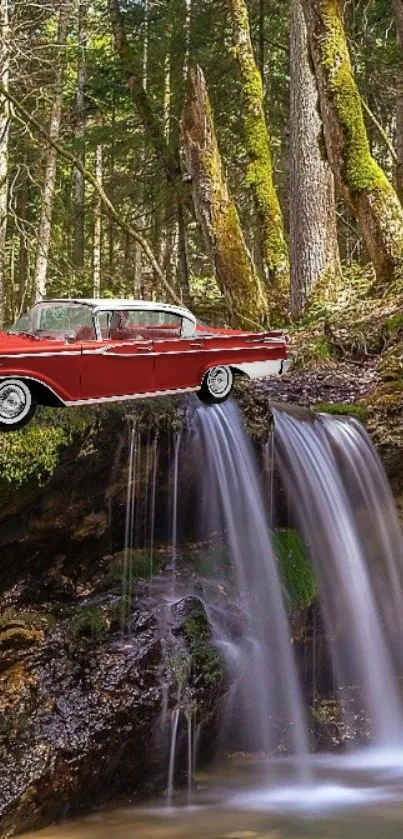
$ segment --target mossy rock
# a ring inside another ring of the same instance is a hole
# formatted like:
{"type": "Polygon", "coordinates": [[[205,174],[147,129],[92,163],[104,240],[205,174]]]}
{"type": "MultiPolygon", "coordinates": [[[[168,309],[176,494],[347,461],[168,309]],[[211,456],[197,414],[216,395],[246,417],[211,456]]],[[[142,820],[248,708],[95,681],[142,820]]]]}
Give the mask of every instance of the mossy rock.
{"type": "Polygon", "coordinates": [[[289,529],[278,529],[273,531],[273,546],[279,563],[282,580],[293,605],[307,608],[316,599],[318,592],[318,584],[312,567],[308,558],[308,552],[301,538],[295,530],[289,529]]]}
{"type": "Polygon", "coordinates": [[[196,675],[202,675],[206,685],[218,685],[223,677],[223,666],[218,652],[212,645],[212,634],[210,625],[202,602],[193,597],[186,599],[182,602],[185,616],[180,628],[180,633],[184,638],[189,649],[192,668],[196,675]]]}
{"type": "Polygon", "coordinates": [[[317,413],[324,413],[335,416],[344,417],[351,417],[356,419],[365,424],[368,419],[368,407],[364,404],[355,404],[353,405],[341,403],[319,403],[312,408],[317,413]]]}

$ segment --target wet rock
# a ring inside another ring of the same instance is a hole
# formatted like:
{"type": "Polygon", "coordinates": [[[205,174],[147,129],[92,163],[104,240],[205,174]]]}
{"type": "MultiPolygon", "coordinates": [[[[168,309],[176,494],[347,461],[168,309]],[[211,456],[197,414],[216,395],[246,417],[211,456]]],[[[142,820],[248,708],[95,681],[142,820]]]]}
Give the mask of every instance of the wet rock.
{"type": "MultiPolygon", "coordinates": [[[[160,735],[178,701],[174,657],[186,656],[191,662],[192,651],[180,627],[181,620],[175,612],[169,620],[175,631],[171,636],[170,655],[166,655],[166,639],[161,638],[161,621],[156,599],[148,607],[141,599],[136,601],[131,615],[129,632],[124,637],[116,620],[116,602],[110,596],[78,606],[52,624],[39,613],[30,616],[31,625],[15,611],[5,622],[8,628],[0,639],[0,714],[0,759],[2,767],[2,781],[0,789],[0,833],[5,836],[40,826],[62,817],[122,798],[126,800],[166,786],[167,738],[160,735]]],[[[201,721],[209,722],[217,700],[217,685],[211,682],[211,669],[203,668],[200,661],[185,672],[181,671],[183,696],[191,696],[201,721]]],[[[178,751],[178,771],[180,776],[181,747],[178,751]]]]}

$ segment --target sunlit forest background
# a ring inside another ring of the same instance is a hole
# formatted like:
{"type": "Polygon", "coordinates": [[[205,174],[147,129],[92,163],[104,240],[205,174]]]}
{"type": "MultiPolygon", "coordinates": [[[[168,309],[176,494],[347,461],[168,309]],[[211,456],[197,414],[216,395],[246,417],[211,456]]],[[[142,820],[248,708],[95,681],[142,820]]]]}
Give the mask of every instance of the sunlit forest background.
{"type": "Polygon", "coordinates": [[[397,196],[403,194],[403,54],[398,32],[403,32],[402,0],[309,0],[74,0],[1,0],[0,231],[0,292],[2,321],[9,324],[36,299],[46,296],[128,296],[183,301],[203,317],[225,322],[261,324],[304,314],[316,283],[329,292],[370,273],[379,291],[400,282],[403,260],[403,212],[397,196]],[[318,244],[329,241],[321,257],[318,244]]]}

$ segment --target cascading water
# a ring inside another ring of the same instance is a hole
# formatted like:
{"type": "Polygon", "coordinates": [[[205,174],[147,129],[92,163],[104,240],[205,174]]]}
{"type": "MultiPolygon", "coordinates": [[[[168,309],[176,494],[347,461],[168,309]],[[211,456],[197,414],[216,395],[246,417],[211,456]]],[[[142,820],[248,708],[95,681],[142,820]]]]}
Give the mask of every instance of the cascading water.
{"type": "Polygon", "coordinates": [[[356,422],[321,416],[314,420],[295,413],[274,408],[276,457],[319,579],[322,608],[334,662],[338,686],[342,689],[358,683],[360,698],[370,718],[374,745],[385,749],[397,747],[403,738],[403,723],[396,675],[385,629],[392,622],[384,619],[389,608],[393,616],[395,637],[400,635],[402,594],[399,566],[403,557],[402,539],[389,489],[382,467],[366,434],[356,422]],[[377,589],[369,556],[375,547],[379,584],[377,589]]]}
{"type": "MultiPolygon", "coordinates": [[[[131,601],[137,558],[149,560],[151,578],[154,573],[155,532],[160,530],[162,512],[170,539],[171,553],[164,552],[170,572],[146,587],[160,624],[164,650],[165,700],[159,723],[165,757],[168,806],[176,800],[176,784],[187,775],[187,803],[193,800],[200,725],[196,726],[197,709],[186,684],[192,665],[188,652],[172,633],[172,614],[187,596],[203,601],[216,647],[226,664],[228,688],[218,745],[265,756],[290,751],[294,756],[287,769],[287,786],[279,789],[262,763],[261,792],[254,799],[263,806],[303,806],[309,789],[309,800],[320,801],[344,796],[345,787],[313,782],[320,764],[308,755],[308,738],[291,637],[271,532],[275,515],[277,482],[271,464],[281,468],[290,521],[298,521],[319,580],[321,603],[336,674],[347,716],[353,713],[355,688],[371,722],[374,744],[386,751],[401,745],[403,726],[396,674],[403,671],[403,561],[403,539],[389,485],[371,442],[359,423],[274,407],[275,426],[264,453],[263,466],[269,474],[269,495],[264,494],[255,453],[245,433],[239,411],[232,402],[208,409],[191,397],[187,401],[186,430],[172,435],[165,451],[160,450],[158,437],[129,423],[129,455],[123,593],[131,601]],[[183,520],[193,508],[183,487],[189,487],[202,524],[200,536],[206,552],[197,575],[188,572],[182,564],[183,520]],[[169,490],[169,504],[156,508],[156,490],[160,474],[167,474],[169,490]]],[[[249,793],[233,802],[236,807],[250,804],[249,793]]],[[[317,648],[312,644],[313,668],[317,648]]]]}
{"type": "Polygon", "coordinates": [[[288,745],[299,758],[297,762],[299,774],[304,776],[303,757],[308,753],[308,742],[303,709],[280,581],[253,451],[244,431],[239,412],[233,403],[227,403],[212,409],[200,406],[195,412],[192,425],[191,442],[195,450],[195,458],[204,466],[198,471],[201,484],[203,516],[210,532],[224,533],[229,546],[235,573],[235,581],[242,613],[241,636],[235,648],[230,638],[218,630],[218,642],[227,659],[234,681],[231,693],[232,709],[240,714],[245,733],[245,747],[252,752],[271,753],[278,744],[279,720],[284,728],[289,727],[288,745]]]}

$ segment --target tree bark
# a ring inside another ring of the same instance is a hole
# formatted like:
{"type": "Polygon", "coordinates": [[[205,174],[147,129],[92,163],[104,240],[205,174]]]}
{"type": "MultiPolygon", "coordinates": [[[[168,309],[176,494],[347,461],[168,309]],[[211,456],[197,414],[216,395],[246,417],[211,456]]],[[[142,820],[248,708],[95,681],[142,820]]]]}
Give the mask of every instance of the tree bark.
{"type": "MultiPolygon", "coordinates": [[[[79,54],[77,66],[76,122],[75,135],[78,150],[77,155],[85,166],[85,136],[86,124],[85,91],[87,71],[86,66],[87,20],[87,9],[86,0],[80,0],[78,15],[78,28],[79,54]]],[[[85,180],[80,170],[75,170],[75,207],[74,230],[74,264],[76,268],[82,269],[84,264],[84,235],[85,213],[85,180]]]]}
{"type": "MultiPolygon", "coordinates": [[[[51,146],[48,151],[42,195],[41,213],[38,237],[38,245],[35,270],[35,301],[43,299],[46,294],[46,285],[51,233],[51,228],[57,168],[57,152],[54,146],[51,146]]],[[[60,8],[57,41],[59,63],[57,67],[54,86],[54,98],[49,130],[49,135],[51,139],[57,142],[60,134],[63,85],[66,57],[65,51],[68,29],[68,23],[72,0],[60,0],[60,8]]]]}
{"type": "Polygon", "coordinates": [[[268,315],[268,302],[262,283],[256,272],[249,252],[246,245],[236,207],[230,195],[223,168],[215,132],[211,107],[202,70],[198,69],[190,74],[190,97],[183,114],[182,124],[183,140],[188,172],[191,176],[194,202],[197,217],[218,283],[225,298],[232,323],[247,327],[264,322],[268,315]]]}
{"type": "MultiPolygon", "coordinates": [[[[100,298],[101,282],[101,258],[102,236],[102,203],[99,192],[95,195],[94,218],[93,247],[93,294],[95,298],[100,298]]],[[[95,165],[95,178],[98,185],[102,190],[103,180],[103,152],[102,145],[98,144],[96,148],[95,165]]]]}
{"type": "Polygon", "coordinates": [[[264,95],[262,78],[256,63],[252,45],[246,0],[228,0],[233,26],[236,56],[242,78],[243,106],[243,122],[248,163],[246,178],[253,195],[262,246],[262,252],[266,269],[266,279],[270,289],[277,288],[282,291],[287,290],[289,286],[289,269],[288,254],[284,234],[283,217],[273,181],[272,160],[269,134],[264,113],[264,95]]]}
{"type": "Polygon", "coordinates": [[[396,145],[397,159],[396,175],[397,191],[401,202],[403,203],[403,0],[392,0],[392,5],[396,21],[398,46],[400,49],[400,66],[397,72],[396,83],[397,87],[396,108],[396,145]]]}
{"type": "MultiPolygon", "coordinates": [[[[8,209],[9,141],[11,112],[9,100],[3,96],[0,103],[0,328],[3,326],[6,308],[6,244],[8,209]]],[[[0,51],[0,69],[2,86],[8,91],[10,78],[10,13],[9,0],[1,0],[0,5],[1,46],[0,51]]]]}
{"type": "Polygon", "coordinates": [[[393,281],[401,282],[403,278],[403,210],[396,193],[382,169],[372,157],[365,125],[361,100],[352,69],[344,25],[341,0],[302,0],[319,91],[327,155],[335,177],[337,187],[344,196],[360,225],[366,246],[376,272],[379,287],[384,290],[393,281]]]}
{"type": "Polygon", "coordinates": [[[291,304],[292,315],[299,317],[304,313],[311,293],[318,281],[325,278],[327,286],[332,286],[335,280],[340,278],[341,270],[337,231],[334,178],[327,159],[323,139],[323,127],[319,112],[318,94],[315,77],[310,63],[307,33],[301,0],[291,0],[291,76],[290,199],[291,304]]]}

